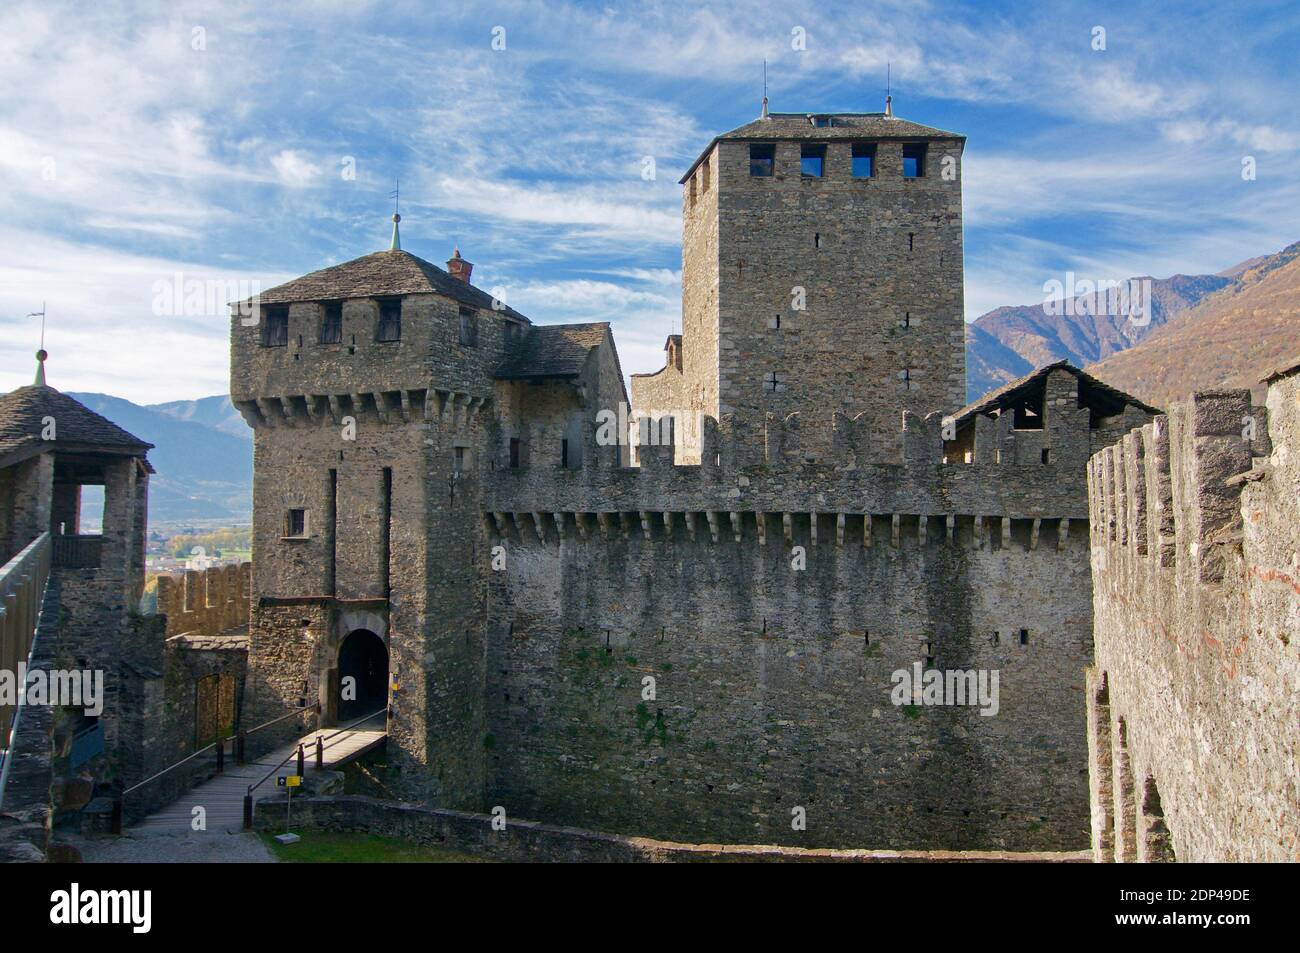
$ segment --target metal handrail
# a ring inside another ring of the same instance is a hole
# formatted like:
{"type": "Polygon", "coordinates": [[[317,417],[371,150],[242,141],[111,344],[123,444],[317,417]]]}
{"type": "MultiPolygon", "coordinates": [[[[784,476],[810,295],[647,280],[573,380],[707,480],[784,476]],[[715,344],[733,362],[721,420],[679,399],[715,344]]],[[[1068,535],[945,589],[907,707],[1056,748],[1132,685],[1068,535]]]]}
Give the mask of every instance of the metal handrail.
{"type": "MultiPolygon", "coordinates": [[[[339,728],[328,736],[318,735],[315,741],[319,744],[374,718],[387,711],[387,705],[367,715],[339,728]]],[[[295,750],[291,751],[289,755],[276,765],[263,777],[248,787],[248,795],[252,794],[255,789],[264,783],[289,761],[299,755],[303,746],[301,741],[295,750]]]]}
{"type": "MultiPolygon", "coordinates": [[[[206,746],[155,774],[122,791],[119,797],[124,798],[129,794],[193,760],[203,754],[220,746],[224,748],[227,738],[223,738],[206,746]]],[[[257,731],[310,710],[306,705],[304,701],[288,712],[253,728],[238,733],[246,737],[257,731]]]]}

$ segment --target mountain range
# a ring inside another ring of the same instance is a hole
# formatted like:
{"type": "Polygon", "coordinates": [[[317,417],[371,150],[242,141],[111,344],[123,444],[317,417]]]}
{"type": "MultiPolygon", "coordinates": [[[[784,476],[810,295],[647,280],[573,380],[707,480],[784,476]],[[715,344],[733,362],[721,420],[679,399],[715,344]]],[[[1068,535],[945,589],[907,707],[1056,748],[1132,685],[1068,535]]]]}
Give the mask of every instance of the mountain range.
{"type": "MultiPolygon", "coordinates": [[[[149,519],[151,524],[172,524],[211,521],[245,523],[251,520],[252,478],[252,433],[226,395],[142,406],[124,399],[98,393],[70,393],[73,398],[154,446],[148,457],[156,472],[150,479],[149,519]]],[[[88,512],[93,512],[94,503],[87,499],[88,512]]]]}
{"type": "Polygon", "coordinates": [[[1043,303],[994,309],[967,325],[967,395],[969,401],[1044,364],[1066,359],[1121,389],[1161,406],[1197,388],[1240,386],[1259,388],[1257,379],[1273,366],[1300,353],[1300,330],[1295,317],[1300,294],[1300,242],[1272,255],[1258,256],[1214,274],[1178,275],[1162,279],[1139,275],[1129,281],[1150,281],[1150,312],[1137,322],[1126,316],[1094,315],[1080,304],[1086,296],[1067,298],[1067,307],[1046,307],[1043,303]]]}

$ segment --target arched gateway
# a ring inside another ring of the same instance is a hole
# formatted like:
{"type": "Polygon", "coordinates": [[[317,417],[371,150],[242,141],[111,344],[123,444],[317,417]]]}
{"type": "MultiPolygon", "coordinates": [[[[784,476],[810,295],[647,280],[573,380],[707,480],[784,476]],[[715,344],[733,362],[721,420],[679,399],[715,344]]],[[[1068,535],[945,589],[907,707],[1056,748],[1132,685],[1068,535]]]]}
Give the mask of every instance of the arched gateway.
{"type": "Polygon", "coordinates": [[[338,659],[338,672],[340,693],[338,704],[338,721],[345,723],[384,708],[387,702],[388,652],[382,637],[367,629],[357,629],[347,635],[340,647],[338,659]]]}

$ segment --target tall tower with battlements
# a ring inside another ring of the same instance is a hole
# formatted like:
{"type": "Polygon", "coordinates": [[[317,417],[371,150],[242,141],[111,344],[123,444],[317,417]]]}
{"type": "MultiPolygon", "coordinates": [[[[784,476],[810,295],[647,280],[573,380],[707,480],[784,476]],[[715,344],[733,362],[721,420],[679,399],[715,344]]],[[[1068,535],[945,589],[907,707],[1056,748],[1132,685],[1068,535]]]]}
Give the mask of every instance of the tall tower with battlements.
{"type": "Polygon", "coordinates": [[[961,165],[965,137],[880,113],[834,114],[772,113],[713,139],[683,177],[683,316],[681,339],[669,338],[669,359],[661,372],[633,377],[633,398],[638,412],[665,411],[731,416],[749,433],[761,434],[768,418],[799,413],[807,430],[839,412],[866,422],[877,446],[896,440],[904,409],[920,414],[955,409],[964,403],[964,354],[961,165]]]}

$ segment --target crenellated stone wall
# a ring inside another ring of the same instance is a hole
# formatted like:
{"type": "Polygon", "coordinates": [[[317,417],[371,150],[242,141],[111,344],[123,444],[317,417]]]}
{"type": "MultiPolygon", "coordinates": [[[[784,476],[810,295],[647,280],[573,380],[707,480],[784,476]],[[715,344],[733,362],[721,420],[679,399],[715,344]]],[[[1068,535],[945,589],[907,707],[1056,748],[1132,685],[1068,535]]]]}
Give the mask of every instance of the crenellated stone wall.
{"type": "Polygon", "coordinates": [[[1300,733],[1300,663],[1296,639],[1300,622],[1300,377],[1293,368],[1270,381],[1266,406],[1253,406],[1248,390],[1201,392],[1094,456],[1088,465],[1096,655],[1087,683],[1092,839],[1095,859],[1122,861],[1272,861],[1300,859],[1300,733]]]}
{"type": "Polygon", "coordinates": [[[157,580],[158,593],[157,614],[167,616],[166,633],[168,637],[188,633],[213,635],[248,624],[252,563],[246,563],[210,568],[200,571],[187,571],[179,575],[158,575],[157,580]]]}

